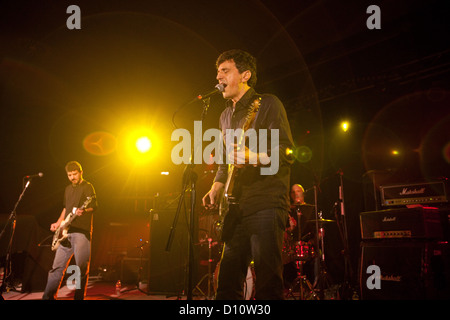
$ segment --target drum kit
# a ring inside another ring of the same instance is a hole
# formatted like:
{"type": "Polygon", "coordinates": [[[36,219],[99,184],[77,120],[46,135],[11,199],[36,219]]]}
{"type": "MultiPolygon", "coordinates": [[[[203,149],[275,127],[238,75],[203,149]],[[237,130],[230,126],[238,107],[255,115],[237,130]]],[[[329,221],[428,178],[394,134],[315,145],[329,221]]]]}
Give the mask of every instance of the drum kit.
{"type": "Polygon", "coordinates": [[[303,216],[304,212],[310,212],[315,209],[314,205],[307,204],[291,205],[291,212],[296,215],[295,223],[296,227],[295,232],[286,231],[283,244],[282,255],[284,266],[291,263],[295,263],[296,277],[289,287],[285,296],[286,299],[303,300],[317,300],[321,299],[324,286],[324,282],[328,281],[325,265],[325,254],[324,239],[325,233],[324,226],[329,223],[336,222],[333,220],[323,219],[320,211],[314,219],[305,220],[303,216]],[[304,273],[304,265],[307,263],[312,263],[318,266],[318,271],[313,285],[304,273]],[[313,232],[304,233],[305,230],[313,230],[313,232]],[[312,234],[316,234],[315,238],[312,234]]]}
{"type": "MultiPolygon", "coordinates": [[[[282,259],[284,265],[291,264],[295,264],[296,277],[285,291],[285,298],[289,300],[321,300],[323,296],[323,290],[328,284],[328,277],[325,265],[325,249],[324,245],[325,227],[327,224],[335,222],[335,220],[324,219],[321,212],[316,213],[316,206],[308,204],[293,205],[290,212],[296,214],[296,225],[295,232],[285,232],[282,251],[282,259]],[[315,267],[315,277],[313,285],[304,273],[304,265],[311,262],[315,267]],[[304,212],[310,212],[309,219],[305,219],[304,212]],[[310,231],[305,233],[305,230],[310,231]]],[[[222,247],[216,236],[221,226],[221,222],[216,215],[210,213],[204,216],[203,227],[200,222],[199,236],[200,240],[198,244],[203,248],[207,248],[207,258],[200,258],[200,264],[207,267],[207,271],[197,284],[194,290],[208,300],[213,300],[217,289],[218,279],[218,275],[220,268],[220,259],[222,247]]],[[[243,285],[243,295],[246,300],[252,300],[255,295],[255,282],[256,280],[253,261],[248,268],[248,272],[243,285]]]]}

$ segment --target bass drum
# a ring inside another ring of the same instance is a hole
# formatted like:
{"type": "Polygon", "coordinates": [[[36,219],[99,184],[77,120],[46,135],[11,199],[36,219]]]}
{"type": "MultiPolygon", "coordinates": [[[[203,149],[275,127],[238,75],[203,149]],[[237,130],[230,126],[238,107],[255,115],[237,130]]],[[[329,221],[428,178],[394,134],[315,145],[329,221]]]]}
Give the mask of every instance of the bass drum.
{"type": "MultiPolygon", "coordinates": [[[[254,300],[255,296],[255,278],[256,280],[253,261],[248,268],[248,270],[247,274],[243,287],[243,296],[245,300],[254,300]]],[[[218,276],[220,269],[220,261],[215,268],[214,277],[214,281],[213,285],[215,294],[217,292],[218,282],[218,276]]]]}

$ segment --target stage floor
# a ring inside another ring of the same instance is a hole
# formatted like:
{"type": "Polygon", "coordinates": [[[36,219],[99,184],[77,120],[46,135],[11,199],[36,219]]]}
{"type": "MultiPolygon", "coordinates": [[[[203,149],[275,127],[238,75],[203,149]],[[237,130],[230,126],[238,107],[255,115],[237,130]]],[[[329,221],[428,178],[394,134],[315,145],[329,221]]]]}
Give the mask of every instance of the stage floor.
{"type": "MultiPolygon", "coordinates": [[[[179,295],[181,296],[162,294],[146,294],[146,284],[141,286],[140,291],[137,287],[137,285],[132,285],[126,284],[122,286],[120,295],[116,295],[115,283],[94,278],[89,278],[88,287],[86,293],[85,300],[186,300],[186,295],[179,295]]],[[[18,290],[11,290],[2,294],[5,300],[42,300],[43,292],[39,292],[23,293],[18,290]]],[[[73,300],[74,291],[63,285],[58,292],[58,300],[73,300]]],[[[199,300],[205,300],[205,297],[200,295],[195,295],[192,299],[199,300]]]]}

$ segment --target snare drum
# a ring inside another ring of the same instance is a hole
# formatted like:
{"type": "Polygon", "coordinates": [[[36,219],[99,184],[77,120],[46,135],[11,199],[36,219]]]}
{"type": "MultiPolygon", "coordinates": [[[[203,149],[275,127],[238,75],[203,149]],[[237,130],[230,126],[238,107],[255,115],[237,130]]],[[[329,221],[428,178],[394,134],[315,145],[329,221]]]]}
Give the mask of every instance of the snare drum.
{"type": "Polygon", "coordinates": [[[293,261],[307,261],[313,258],[315,254],[314,248],[310,243],[302,241],[294,241],[296,242],[286,243],[283,246],[282,256],[283,264],[289,263],[293,261]]]}
{"type": "Polygon", "coordinates": [[[307,261],[313,258],[314,256],[314,249],[312,245],[307,242],[301,241],[297,241],[294,246],[293,251],[294,256],[293,257],[294,261],[307,261]]]}

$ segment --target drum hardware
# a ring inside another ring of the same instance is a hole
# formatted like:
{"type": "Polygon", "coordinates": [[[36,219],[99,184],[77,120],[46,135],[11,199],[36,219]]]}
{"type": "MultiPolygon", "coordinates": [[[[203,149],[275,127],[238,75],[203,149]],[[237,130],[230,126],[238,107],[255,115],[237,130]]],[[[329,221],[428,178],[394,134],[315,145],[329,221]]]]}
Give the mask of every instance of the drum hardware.
{"type": "Polygon", "coordinates": [[[322,216],[323,214],[321,210],[318,214],[319,218],[317,219],[308,220],[307,223],[313,223],[313,222],[318,224],[318,233],[320,246],[321,250],[320,249],[321,254],[321,258],[324,264],[325,262],[324,242],[325,229],[324,231],[323,224],[328,223],[335,222],[335,220],[323,219],[322,216]]]}
{"type": "Polygon", "coordinates": [[[214,285],[213,281],[214,279],[212,271],[212,265],[213,261],[212,254],[213,241],[211,237],[208,237],[208,273],[203,276],[200,280],[195,287],[196,290],[200,292],[201,295],[205,297],[205,300],[213,300],[214,296],[212,289],[214,285]],[[206,280],[207,282],[207,292],[205,293],[200,287],[200,285],[206,280]]]}
{"type": "Polygon", "coordinates": [[[318,297],[314,290],[313,286],[307,278],[303,273],[303,265],[306,261],[296,261],[297,276],[292,285],[289,289],[288,296],[292,297],[295,301],[294,291],[295,293],[298,286],[299,300],[318,300],[318,297]]]}
{"type": "MultiPolygon", "coordinates": [[[[299,241],[294,242],[294,250],[291,245],[289,249],[290,258],[294,260],[296,264],[297,277],[294,279],[293,283],[290,288],[287,295],[295,299],[295,295],[296,289],[298,286],[299,298],[301,300],[310,300],[312,299],[317,300],[317,296],[311,283],[303,273],[303,264],[308,261],[312,259],[315,255],[313,247],[303,240],[302,234],[301,217],[302,214],[300,206],[297,206],[296,211],[297,215],[297,219],[298,237],[299,241]]],[[[305,237],[309,235],[307,234],[305,237]]]]}
{"type": "Polygon", "coordinates": [[[330,277],[327,271],[325,257],[325,249],[324,242],[325,234],[324,223],[336,222],[333,220],[322,219],[322,211],[317,213],[318,219],[309,221],[316,223],[317,233],[318,253],[317,259],[316,261],[318,269],[318,273],[315,280],[314,284],[314,288],[318,288],[319,295],[319,299],[322,300],[324,299],[324,292],[325,288],[329,288],[331,286],[331,282],[330,277]]]}
{"type": "Polygon", "coordinates": [[[316,184],[314,187],[315,213],[315,219],[308,221],[310,222],[314,222],[316,231],[315,240],[315,244],[318,254],[315,258],[316,267],[318,268],[317,272],[313,286],[319,294],[319,300],[324,300],[324,291],[326,287],[330,287],[331,282],[330,277],[326,270],[325,253],[324,241],[325,231],[323,225],[335,221],[331,220],[323,219],[322,215],[322,211],[318,212],[318,197],[317,188],[316,184]]]}

